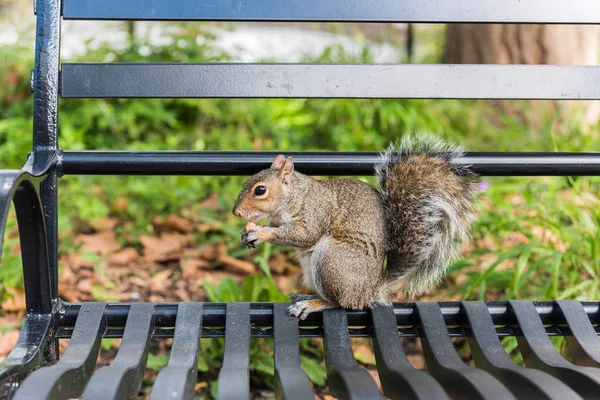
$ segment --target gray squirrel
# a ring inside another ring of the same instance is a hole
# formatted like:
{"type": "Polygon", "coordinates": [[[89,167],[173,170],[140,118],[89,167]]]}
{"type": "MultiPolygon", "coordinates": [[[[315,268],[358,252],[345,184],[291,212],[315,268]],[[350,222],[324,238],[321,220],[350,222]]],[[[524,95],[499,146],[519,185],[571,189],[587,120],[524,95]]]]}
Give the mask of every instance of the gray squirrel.
{"type": "Polygon", "coordinates": [[[353,179],[317,180],[295,171],[292,158],[278,154],[270,168],[253,175],[245,182],[233,209],[234,214],[248,221],[241,235],[243,244],[252,248],[263,241],[297,248],[305,286],[320,296],[319,300],[303,295],[295,296],[288,312],[304,320],[309,313],[329,308],[364,309],[387,301],[390,286],[402,278],[404,283],[402,289],[407,297],[414,298],[438,283],[445,274],[450,263],[459,256],[461,244],[469,238],[471,225],[476,217],[476,205],[479,192],[479,178],[467,167],[452,162],[463,155],[462,147],[428,135],[406,135],[382,153],[375,169],[379,190],[364,182],[353,179]],[[262,227],[253,222],[270,218],[269,225],[262,227]]]}

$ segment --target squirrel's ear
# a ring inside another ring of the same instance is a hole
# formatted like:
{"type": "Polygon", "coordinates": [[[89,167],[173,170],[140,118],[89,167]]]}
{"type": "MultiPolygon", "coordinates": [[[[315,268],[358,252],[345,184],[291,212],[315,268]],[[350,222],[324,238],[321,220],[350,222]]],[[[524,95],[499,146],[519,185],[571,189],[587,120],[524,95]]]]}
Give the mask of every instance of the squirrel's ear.
{"type": "Polygon", "coordinates": [[[280,170],[279,175],[282,180],[283,183],[287,185],[291,183],[292,175],[292,174],[294,170],[294,166],[292,157],[288,157],[285,161],[283,165],[280,170]]]}
{"type": "Polygon", "coordinates": [[[283,165],[285,161],[285,159],[284,155],[281,155],[281,154],[276,157],[271,166],[270,169],[280,169],[283,165]]]}

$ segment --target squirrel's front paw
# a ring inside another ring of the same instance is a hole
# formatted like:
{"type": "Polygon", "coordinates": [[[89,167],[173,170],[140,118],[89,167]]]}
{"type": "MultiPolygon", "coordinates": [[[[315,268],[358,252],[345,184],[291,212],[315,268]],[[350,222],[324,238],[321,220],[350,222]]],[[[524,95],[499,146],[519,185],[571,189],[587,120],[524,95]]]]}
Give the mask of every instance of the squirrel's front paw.
{"type": "Polygon", "coordinates": [[[256,247],[260,242],[259,238],[258,237],[258,230],[254,229],[249,231],[243,230],[241,232],[241,240],[240,242],[244,245],[249,248],[256,248],[256,247]]]}

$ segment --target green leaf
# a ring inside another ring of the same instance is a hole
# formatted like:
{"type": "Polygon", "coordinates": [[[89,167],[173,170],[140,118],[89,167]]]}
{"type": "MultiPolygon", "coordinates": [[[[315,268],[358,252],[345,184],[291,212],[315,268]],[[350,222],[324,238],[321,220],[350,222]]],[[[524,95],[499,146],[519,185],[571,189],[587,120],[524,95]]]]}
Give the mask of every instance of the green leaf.
{"type": "Polygon", "coordinates": [[[312,358],[302,355],[300,357],[301,367],[306,373],[309,378],[315,385],[319,386],[323,386],[326,384],[326,380],[327,376],[324,364],[316,361],[312,358]]]}
{"type": "Polygon", "coordinates": [[[149,353],[148,356],[147,364],[147,368],[151,370],[156,370],[156,371],[160,370],[165,367],[168,363],[168,356],[167,356],[163,354],[156,355],[149,353]]]}

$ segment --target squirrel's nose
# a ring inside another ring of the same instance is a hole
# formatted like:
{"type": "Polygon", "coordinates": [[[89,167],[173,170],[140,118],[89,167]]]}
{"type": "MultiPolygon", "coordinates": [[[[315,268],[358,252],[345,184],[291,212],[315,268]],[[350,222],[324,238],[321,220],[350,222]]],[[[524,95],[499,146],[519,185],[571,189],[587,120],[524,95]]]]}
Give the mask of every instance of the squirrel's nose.
{"type": "Polygon", "coordinates": [[[240,212],[238,208],[234,207],[232,211],[232,213],[236,216],[241,217],[240,212]]]}

